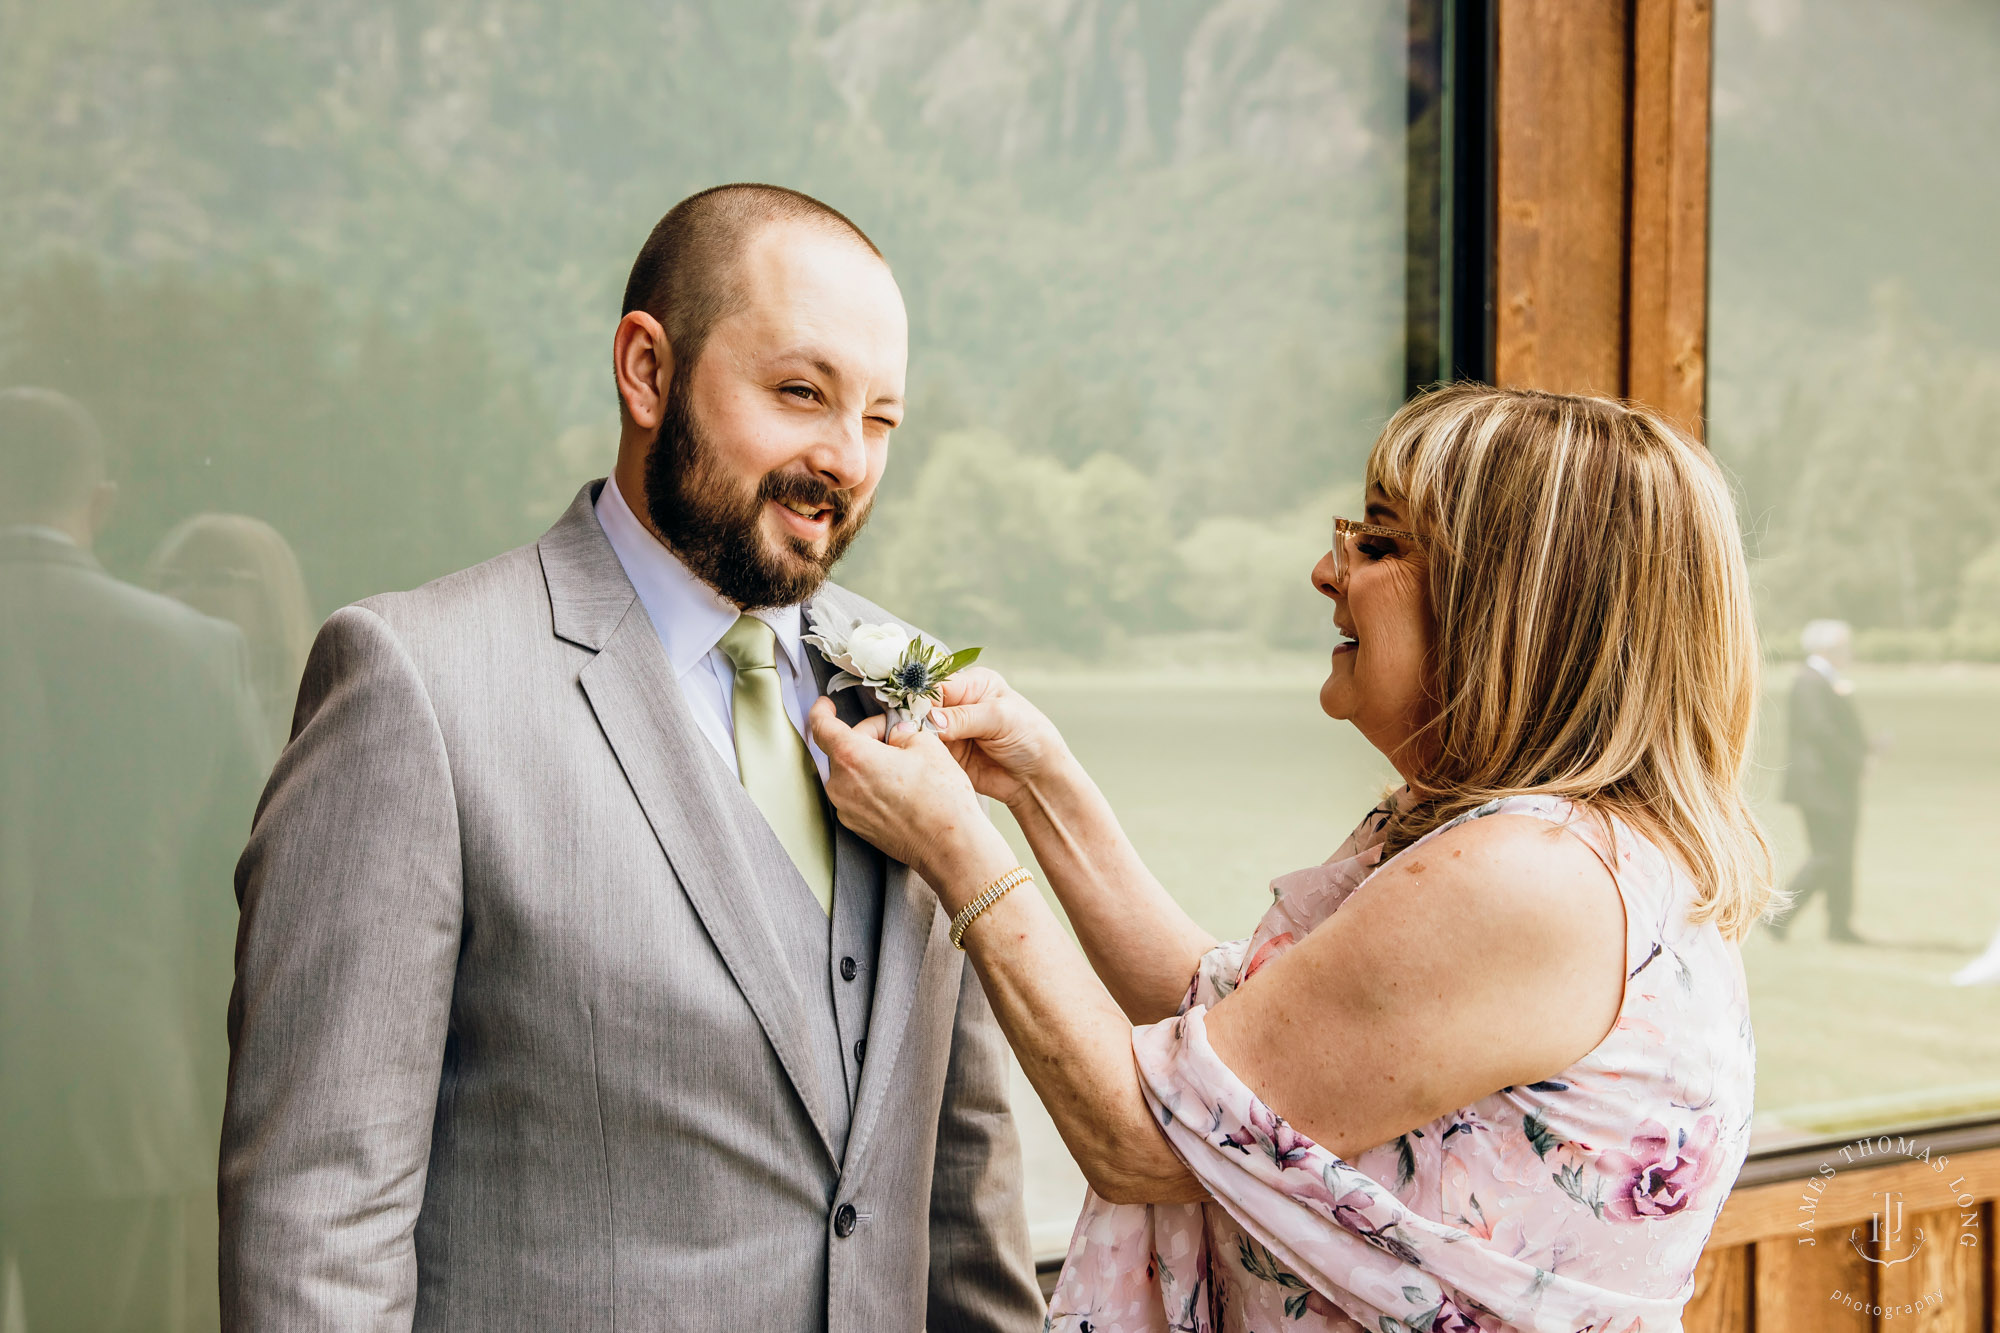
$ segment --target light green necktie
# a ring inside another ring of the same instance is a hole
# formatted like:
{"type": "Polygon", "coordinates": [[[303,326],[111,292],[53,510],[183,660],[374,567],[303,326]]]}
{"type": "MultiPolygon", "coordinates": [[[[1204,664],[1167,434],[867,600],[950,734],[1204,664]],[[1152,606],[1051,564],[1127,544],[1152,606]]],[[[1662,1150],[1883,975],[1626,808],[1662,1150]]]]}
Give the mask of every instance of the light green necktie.
{"type": "Polygon", "coordinates": [[[830,914],[834,875],[832,849],[817,770],[802,737],[788,715],[782,695],[784,684],[776,667],[775,630],[757,617],[742,615],[725,634],[718,645],[735,669],[732,708],[734,739],[741,783],[756,803],[824,910],[830,914]]]}

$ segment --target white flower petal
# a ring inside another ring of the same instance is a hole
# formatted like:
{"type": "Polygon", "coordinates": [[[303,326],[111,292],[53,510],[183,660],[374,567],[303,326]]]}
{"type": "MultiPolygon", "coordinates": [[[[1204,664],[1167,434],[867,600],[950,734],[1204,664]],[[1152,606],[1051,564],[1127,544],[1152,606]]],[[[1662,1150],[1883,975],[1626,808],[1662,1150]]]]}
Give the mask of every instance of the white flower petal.
{"type": "Polygon", "coordinates": [[[885,679],[896,669],[909,645],[911,636],[900,625],[857,625],[847,637],[846,651],[853,664],[850,669],[870,679],[885,679]]]}

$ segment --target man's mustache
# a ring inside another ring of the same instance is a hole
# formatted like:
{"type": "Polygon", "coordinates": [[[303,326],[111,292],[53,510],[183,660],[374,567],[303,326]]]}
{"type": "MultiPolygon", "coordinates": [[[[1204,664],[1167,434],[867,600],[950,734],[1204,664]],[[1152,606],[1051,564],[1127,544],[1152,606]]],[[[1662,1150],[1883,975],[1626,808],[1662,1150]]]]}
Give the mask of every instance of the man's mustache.
{"type": "Polygon", "coordinates": [[[759,499],[800,506],[831,509],[833,526],[838,527],[846,522],[853,504],[851,492],[833,487],[817,477],[794,473],[772,473],[765,476],[759,486],[759,499]]]}

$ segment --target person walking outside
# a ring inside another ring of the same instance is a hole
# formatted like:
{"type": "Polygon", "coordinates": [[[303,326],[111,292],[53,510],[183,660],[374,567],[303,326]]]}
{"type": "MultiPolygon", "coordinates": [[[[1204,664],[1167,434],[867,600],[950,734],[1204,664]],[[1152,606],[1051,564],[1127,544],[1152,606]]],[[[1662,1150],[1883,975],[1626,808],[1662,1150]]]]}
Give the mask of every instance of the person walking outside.
{"type": "Polygon", "coordinates": [[[1808,857],[1789,884],[1792,906],[1772,923],[1771,932],[1782,941],[1799,910],[1815,896],[1825,895],[1829,939],[1849,943],[1864,943],[1853,927],[1855,849],[1859,822],[1861,784],[1869,746],[1853,696],[1853,684],[1844,673],[1852,661],[1852,634],[1846,621],[1825,619],[1808,622],[1800,639],[1806,658],[1793,683],[1788,708],[1789,752],[1783,799],[1801,810],[1807,834],[1808,857]]]}

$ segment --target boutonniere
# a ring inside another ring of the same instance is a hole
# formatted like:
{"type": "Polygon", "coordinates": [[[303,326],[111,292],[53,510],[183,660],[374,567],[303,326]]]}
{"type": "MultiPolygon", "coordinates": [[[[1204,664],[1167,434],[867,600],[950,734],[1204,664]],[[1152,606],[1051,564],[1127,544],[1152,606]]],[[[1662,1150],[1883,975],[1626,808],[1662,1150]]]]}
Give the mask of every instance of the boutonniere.
{"type": "Polygon", "coordinates": [[[827,683],[829,692],[857,686],[867,688],[889,712],[892,726],[898,719],[936,732],[938,728],[929,715],[933,706],[941,702],[943,682],[978,659],[983,649],[975,646],[950,653],[938,642],[894,624],[870,624],[842,615],[820,597],[807,607],[809,632],[801,636],[840,671],[827,683]]]}

